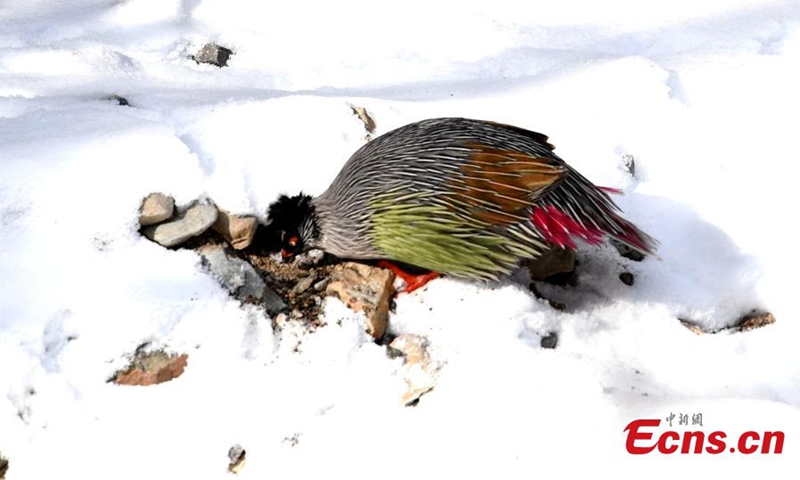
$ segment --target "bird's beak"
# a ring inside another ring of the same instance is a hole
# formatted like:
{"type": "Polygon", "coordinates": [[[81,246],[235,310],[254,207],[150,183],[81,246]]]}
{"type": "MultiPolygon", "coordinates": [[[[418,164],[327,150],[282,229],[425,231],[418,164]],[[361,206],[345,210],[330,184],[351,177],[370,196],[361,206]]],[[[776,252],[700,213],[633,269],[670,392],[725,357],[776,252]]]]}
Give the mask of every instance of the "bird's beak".
{"type": "Polygon", "coordinates": [[[282,249],[281,252],[282,257],[284,261],[289,260],[294,257],[294,254],[290,252],[289,253],[286,249],[282,249]]]}

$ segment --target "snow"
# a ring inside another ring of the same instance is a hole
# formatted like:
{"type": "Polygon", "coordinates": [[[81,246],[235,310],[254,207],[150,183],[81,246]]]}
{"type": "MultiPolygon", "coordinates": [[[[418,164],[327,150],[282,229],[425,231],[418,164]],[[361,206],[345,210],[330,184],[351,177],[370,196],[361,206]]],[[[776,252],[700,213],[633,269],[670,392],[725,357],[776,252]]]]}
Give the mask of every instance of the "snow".
{"type": "Polygon", "coordinates": [[[800,464],[800,361],[795,284],[798,266],[792,252],[797,113],[800,109],[800,3],[771,0],[491,2],[436,3],[412,0],[390,7],[363,1],[317,2],[88,0],[61,2],[0,2],[0,454],[11,461],[8,479],[81,478],[228,478],[226,451],[237,442],[248,452],[241,478],[492,476],[498,478],[566,477],[603,471],[621,478],[692,476],[787,478],[800,464]],[[456,115],[511,123],[548,134],[561,156],[596,183],[625,190],[618,202],[631,220],[660,241],[659,258],[631,263],[607,246],[581,250],[581,283],[575,288],[546,287],[546,294],[570,306],[562,313],[528,293],[522,275],[490,286],[439,278],[421,291],[398,298],[390,329],[428,337],[433,358],[443,365],[437,386],[413,408],[401,406],[402,366],[364,333],[361,318],[333,299],[325,303],[326,326],[309,333],[296,326],[277,334],[263,311],[236,303],[202,268],[195,252],[159,248],[137,233],[137,210],[143,195],[157,190],[174,196],[180,205],[206,195],[228,210],[261,215],[279,193],[322,192],[365,135],[350,105],[365,106],[382,132],[422,118],[456,115]],[[623,428],[636,418],[664,418],[671,413],[703,413],[705,431],[784,430],[787,441],[782,455],[628,455],[623,428]],[[144,341],[189,355],[188,369],[179,379],[150,388],[120,387],[105,382],[144,341]],[[774,312],[778,323],[757,331],[696,336],[675,319],[688,318],[710,330],[723,329],[754,308],[774,312]],[[210,40],[235,50],[227,68],[199,65],[186,58],[210,40]],[[636,160],[636,179],[623,172],[621,156],[629,154],[636,160]],[[557,331],[557,349],[541,349],[540,338],[557,331]],[[633,288],[616,280],[623,269],[636,275],[633,288]],[[115,94],[129,99],[131,108],[106,99],[115,94]]]}

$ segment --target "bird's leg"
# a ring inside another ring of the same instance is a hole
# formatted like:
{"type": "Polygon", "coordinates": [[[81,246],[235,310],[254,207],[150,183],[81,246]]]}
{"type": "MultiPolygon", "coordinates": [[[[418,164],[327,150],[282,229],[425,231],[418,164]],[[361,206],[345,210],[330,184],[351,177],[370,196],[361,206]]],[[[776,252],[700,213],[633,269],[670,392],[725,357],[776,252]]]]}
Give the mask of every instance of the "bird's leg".
{"type": "Polygon", "coordinates": [[[377,267],[389,269],[405,281],[406,285],[405,289],[402,291],[405,293],[410,293],[426,285],[430,281],[440,276],[440,273],[431,271],[421,274],[408,272],[396,264],[386,260],[380,260],[377,267]]]}

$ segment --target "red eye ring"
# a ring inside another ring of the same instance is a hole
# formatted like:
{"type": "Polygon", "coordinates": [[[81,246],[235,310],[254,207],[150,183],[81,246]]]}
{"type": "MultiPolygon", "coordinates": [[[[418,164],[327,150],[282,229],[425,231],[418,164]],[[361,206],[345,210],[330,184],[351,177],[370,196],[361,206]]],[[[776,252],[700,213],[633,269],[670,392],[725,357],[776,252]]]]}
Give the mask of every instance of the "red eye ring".
{"type": "Polygon", "coordinates": [[[291,236],[287,242],[287,244],[291,247],[295,247],[299,243],[299,239],[297,236],[293,236],[292,238],[291,236]]]}

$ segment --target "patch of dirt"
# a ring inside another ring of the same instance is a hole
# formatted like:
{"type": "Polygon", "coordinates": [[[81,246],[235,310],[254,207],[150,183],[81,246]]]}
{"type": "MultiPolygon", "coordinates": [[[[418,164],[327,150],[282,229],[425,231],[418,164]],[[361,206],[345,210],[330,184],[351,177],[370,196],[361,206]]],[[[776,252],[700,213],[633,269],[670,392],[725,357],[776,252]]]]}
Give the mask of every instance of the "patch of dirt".
{"type": "Polygon", "coordinates": [[[292,312],[299,311],[309,326],[315,328],[324,324],[320,319],[322,301],[325,295],[325,289],[333,268],[337,264],[342,262],[325,254],[316,262],[305,255],[284,263],[279,254],[265,255],[250,252],[246,252],[243,256],[262,276],[267,284],[284,299],[288,306],[287,311],[292,312]]]}
{"type": "MultiPolygon", "coordinates": [[[[261,225],[256,234],[253,244],[244,250],[228,252],[251,264],[263,278],[266,284],[278,294],[288,306],[284,312],[291,321],[302,321],[311,329],[324,325],[320,318],[326,286],[334,266],[343,262],[329,255],[316,255],[312,252],[301,255],[290,261],[283,261],[279,253],[269,253],[270,249],[275,250],[261,225]]],[[[197,250],[207,246],[228,244],[222,236],[210,229],[203,234],[189,240],[179,247],[183,248],[197,250]]]]}

